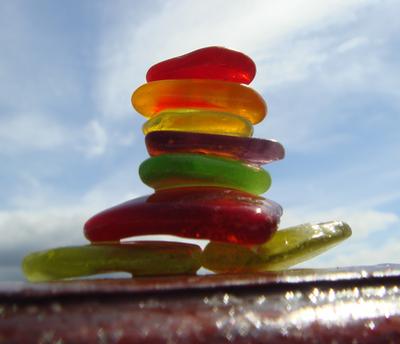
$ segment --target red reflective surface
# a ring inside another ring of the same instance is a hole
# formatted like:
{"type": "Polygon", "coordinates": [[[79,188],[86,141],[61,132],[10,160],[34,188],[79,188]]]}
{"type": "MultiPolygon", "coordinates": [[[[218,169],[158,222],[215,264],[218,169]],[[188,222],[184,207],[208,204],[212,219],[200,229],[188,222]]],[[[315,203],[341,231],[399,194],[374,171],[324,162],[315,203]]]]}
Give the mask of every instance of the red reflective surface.
{"type": "Polygon", "coordinates": [[[248,84],[254,79],[256,72],[256,67],[251,58],[240,52],[221,47],[212,46],[196,50],[187,54],[163,61],[152,66],[147,72],[146,79],[149,82],[158,80],[175,79],[207,79],[220,80],[248,84]]]}
{"type": "Polygon", "coordinates": [[[204,187],[161,190],[149,196],[140,197],[108,209],[94,216],[86,222],[84,229],[85,235],[91,242],[108,241],[114,241],[133,236],[152,234],[166,234],[184,237],[242,244],[261,244],[268,240],[276,230],[283,210],[278,204],[264,198],[246,193],[229,189],[204,187]]]}
{"type": "Polygon", "coordinates": [[[281,344],[340,343],[359,343],[366,344],[400,343],[400,265],[383,264],[375,266],[365,266],[324,269],[297,269],[274,272],[251,274],[225,274],[202,276],[164,276],[127,279],[104,279],[38,283],[0,282],[0,343],[210,343],[277,343],[281,344]]]}

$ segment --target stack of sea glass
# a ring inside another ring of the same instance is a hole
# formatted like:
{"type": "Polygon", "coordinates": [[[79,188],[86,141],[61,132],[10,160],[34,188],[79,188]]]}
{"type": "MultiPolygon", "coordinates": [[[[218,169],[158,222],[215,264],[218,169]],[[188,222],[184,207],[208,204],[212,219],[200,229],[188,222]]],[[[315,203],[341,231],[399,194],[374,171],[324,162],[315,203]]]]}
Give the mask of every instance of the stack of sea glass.
{"type": "Polygon", "coordinates": [[[253,125],[262,121],[268,112],[262,96],[246,85],[255,78],[256,68],[254,62],[247,56],[239,52],[220,47],[208,47],[153,65],[147,73],[147,82],[132,94],[133,107],[148,119],[143,127],[148,152],[151,157],[140,164],[139,175],[144,183],[156,190],[153,194],[132,200],[101,212],[87,221],[84,231],[91,244],[86,246],[58,248],[30,254],[23,260],[23,271],[30,281],[43,281],[84,276],[101,273],[122,271],[131,273],[135,276],[179,274],[193,274],[202,266],[214,272],[250,272],[283,269],[315,256],[349,236],[352,230],[344,223],[336,221],[313,225],[307,224],[277,231],[282,209],[279,204],[259,196],[270,188],[271,178],[261,165],[284,158],[284,150],[281,144],[273,140],[252,138],[253,125]],[[210,240],[204,250],[195,244],[161,241],[124,241],[124,239],[145,235],[167,235],[184,238],[210,240]]]}

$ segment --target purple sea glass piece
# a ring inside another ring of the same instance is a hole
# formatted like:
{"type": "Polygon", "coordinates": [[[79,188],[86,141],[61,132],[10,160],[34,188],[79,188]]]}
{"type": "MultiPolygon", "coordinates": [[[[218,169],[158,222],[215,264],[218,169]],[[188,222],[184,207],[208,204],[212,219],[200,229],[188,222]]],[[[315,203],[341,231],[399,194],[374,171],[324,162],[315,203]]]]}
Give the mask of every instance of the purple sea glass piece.
{"type": "Polygon", "coordinates": [[[277,141],[271,140],[223,135],[186,132],[170,131],[156,131],[148,134],[145,138],[147,149],[151,156],[157,156],[162,154],[181,153],[192,153],[212,155],[239,160],[257,165],[266,164],[275,160],[283,159],[285,154],[283,146],[277,141]]]}

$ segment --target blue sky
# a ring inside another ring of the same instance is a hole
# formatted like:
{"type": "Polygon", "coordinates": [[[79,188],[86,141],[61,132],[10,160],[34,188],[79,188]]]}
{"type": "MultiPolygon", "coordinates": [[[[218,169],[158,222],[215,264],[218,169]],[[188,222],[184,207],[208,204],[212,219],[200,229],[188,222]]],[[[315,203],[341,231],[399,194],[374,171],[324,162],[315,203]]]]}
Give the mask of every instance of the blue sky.
{"type": "Polygon", "coordinates": [[[281,227],[307,222],[319,222],[337,219],[346,220],[353,227],[353,237],[330,252],[301,265],[312,267],[400,262],[400,139],[400,26],[397,16],[400,10],[399,1],[253,1],[249,2],[236,1],[83,1],[53,2],[8,1],[0,3],[0,45],[0,203],[0,278],[4,280],[22,280],[19,265],[23,255],[30,251],[65,245],[86,243],[81,230],[85,220],[98,211],[127,199],[152,192],[139,179],[137,172],[140,162],[147,157],[141,127],[145,120],[133,110],[130,104],[131,93],[144,82],[147,69],[156,62],[208,45],[221,45],[244,52],[252,57],[257,65],[256,79],[251,85],[263,95],[269,105],[269,114],[264,122],[255,127],[255,137],[275,138],[285,145],[286,159],[265,167],[272,174],[273,186],[265,196],[278,202],[285,208],[281,227]]]}

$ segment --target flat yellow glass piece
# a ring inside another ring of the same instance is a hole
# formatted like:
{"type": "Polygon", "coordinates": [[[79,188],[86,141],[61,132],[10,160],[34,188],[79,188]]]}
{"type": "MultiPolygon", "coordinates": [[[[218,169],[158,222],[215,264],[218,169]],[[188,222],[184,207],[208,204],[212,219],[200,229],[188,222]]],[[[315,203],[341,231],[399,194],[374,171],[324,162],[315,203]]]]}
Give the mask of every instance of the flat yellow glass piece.
{"type": "Polygon", "coordinates": [[[184,79],[180,80],[165,80],[150,82],[139,87],[133,94],[131,99],[133,107],[141,114],[146,117],[150,118],[167,109],[185,108],[204,109],[216,111],[232,113],[246,118],[254,124],[261,122],[267,114],[267,106],[261,95],[251,88],[237,83],[231,82],[213,80],[191,79],[184,79]]]}
{"type": "Polygon", "coordinates": [[[247,247],[239,245],[216,242],[211,242],[205,247],[202,257],[202,265],[209,270],[216,272],[247,272],[270,271],[286,269],[316,256],[336,245],[347,238],[351,236],[351,229],[346,223],[339,221],[331,221],[326,223],[314,224],[304,224],[277,231],[272,238],[264,244],[251,247],[247,247]]]}
{"type": "Polygon", "coordinates": [[[49,250],[31,253],[23,258],[22,267],[25,277],[32,282],[40,282],[93,275],[101,273],[118,272],[129,272],[136,276],[191,274],[195,273],[200,267],[200,258],[201,250],[199,246],[189,244],[169,242],[150,242],[134,242],[99,244],[53,248],[49,250]]]}
{"type": "Polygon", "coordinates": [[[143,133],[146,135],[151,132],[156,131],[164,131],[168,130],[179,131],[203,133],[229,135],[234,136],[251,137],[253,133],[253,126],[250,121],[243,117],[228,113],[203,110],[185,109],[176,109],[159,112],[161,113],[156,116],[151,118],[143,125],[143,133]]]}

